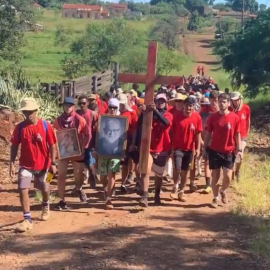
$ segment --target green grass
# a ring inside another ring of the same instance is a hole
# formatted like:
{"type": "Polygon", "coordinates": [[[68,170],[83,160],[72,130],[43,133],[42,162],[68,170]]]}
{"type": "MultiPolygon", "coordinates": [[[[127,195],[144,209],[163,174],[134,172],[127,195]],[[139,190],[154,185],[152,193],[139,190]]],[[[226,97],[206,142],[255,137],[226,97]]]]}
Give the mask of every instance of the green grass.
{"type": "MultiPolygon", "coordinates": [[[[72,29],[73,34],[70,36],[70,40],[74,40],[83,34],[88,24],[105,23],[110,23],[110,20],[98,20],[76,19],[69,18],[65,19],[61,18],[61,13],[46,9],[38,22],[44,26],[45,32],[35,33],[30,32],[26,33],[27,44],[23,50],[23,54],[22,66],[25,70],[27,75],[32,82],[42,81],[40,82],[58,82],[67,78],[65,77],[61,67],[61,60],[65,58],[70,52],[68,43],[66,46],[55,46],[54,42],[56,30],[58,26],[63,25],[68,28],[72,29]]],[[[128,25],[134,29],[142,32],[146,34],[151,25],[155,23],[157,19],[146,20],[140,21],[128,21],[128,25]]]]}
{"type": "Polygon", "coordinates": [[[234,187],[239,196],[237,204],[232,211],[238,216],[245,218],[245,222],[248,222],[256,231],[250,242],[250,248],[253,252],[270,260],[270,223],[269,219],[270,211],[270,171],[269,158],[265,155],[247,154],[241,170],[241,177],[240,182],[234,184],[234,187]]]}

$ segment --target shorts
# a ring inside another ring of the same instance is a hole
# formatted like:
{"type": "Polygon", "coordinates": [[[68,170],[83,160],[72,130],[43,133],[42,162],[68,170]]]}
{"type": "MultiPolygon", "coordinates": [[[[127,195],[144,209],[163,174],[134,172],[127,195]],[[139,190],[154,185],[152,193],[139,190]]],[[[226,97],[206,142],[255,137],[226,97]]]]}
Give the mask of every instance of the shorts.
{"type": "Polygon", "coordinates": [[[235,155],[234,153],[230,153],[226,154],[217,152],[209,148],[208,147],[209,161],[209,166],[210,170],[214,170],[222,168],[233,169],[235,159],[235,155]]]}
{"type": "Polygon", "coordinates": [[[151,155],[153,159],[152,170],[155,174],[155,175],[159,177],[163,177],[163,175],[165,171],[166,166],[168,158],[169,158],[170,154],[169,152],[160,152],[162,153],[155,154],[151,154],[151,155]]]}
{"type": "Polygon", "coordinates": [[[192,161],[193,153],[192,151],[174,150],[173,153],[173,159],[174,169],[178,170],[179,171],[183,170],[184,171],[188,171],[190,167],[190,165],[192,161]]]}
{"type": "Polygon", "coordinates": [[[85,148],[84,157],[84,163],[86,166],[90,166],[94,165],[96,161],[95,158],[94,159],[91,153],[91,150],[87,148],[86,150],[85,148]]]}
{"type": "Polygon", "coordinates": [[[111,159],[99,157],[98,160],[98,171],[101,176],[109,175],[107,174],[110,172],[111,172],[115,173],[120,171],[120,160],[118,159],[111,159]]]}
{"type": "Polygon", "coordinates": [[[34,187],[40,190],[45,191],[49,191],[49,188],[50,184],[48,183],[46,183],[47,174],[47,170],[44,170],[36,172],[30,171],[26,169],[21,167],[18,172],[18,188],[21,189],[26,189],[30,188],[31,184],[31,181],[34,180],[34,187]]]}

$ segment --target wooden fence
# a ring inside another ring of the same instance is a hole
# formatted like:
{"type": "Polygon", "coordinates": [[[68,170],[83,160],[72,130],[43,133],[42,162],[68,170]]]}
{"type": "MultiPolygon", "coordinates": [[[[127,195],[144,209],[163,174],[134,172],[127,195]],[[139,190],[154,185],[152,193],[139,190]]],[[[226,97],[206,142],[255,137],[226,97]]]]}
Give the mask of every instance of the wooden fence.
{"type": "Polygon", "coordinates": [[[78,78],[71,81],[63,81],[60,84],[56,83],[40,83],[45,91],[55,96],[56,99],[58,99],[59,103],[62,103],[65,97],[71,97],[76,98],[82,94],[89,95],[92,93],[97,93],[101,94],[108,91],[112,85],[117,86],[118,69],[118,65],[115,63],[113,70],[108,70],[99,73],[95,73],[91,75],[78,78]]]}

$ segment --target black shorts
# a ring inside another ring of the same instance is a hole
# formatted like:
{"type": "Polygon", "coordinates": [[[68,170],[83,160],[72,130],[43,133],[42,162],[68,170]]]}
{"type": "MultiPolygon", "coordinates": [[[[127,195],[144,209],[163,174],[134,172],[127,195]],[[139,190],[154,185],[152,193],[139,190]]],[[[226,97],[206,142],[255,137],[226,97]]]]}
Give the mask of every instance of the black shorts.
{"type": "Polygon", "coordinates": [[[210,170],[214,170],[222,168],[233,169],[235,158],[235,154],[233,153],[225,154],[217,152],[209,148],[208,147],[209,162],[209,166],[210,170]]]}
{"type": "Polygon", "coordinates": [[[192,161],[193,153],[192,151],[174,150],[173,153],[173,159],[174,169],[178,170],[178,171],[182,170],[184,171],[188,171],[191,163],[192,161]]]}
{"type": "Polygon", "coordinates": [[[125,157],[124,159],[121,163],[121,165],[126,165],[127,167],[130,158],[132,159],[135,164],[139,163],[139,153],[137,149],[136,148],[133,152],[129,152],[129,149],[132,143],[132,139],[133,138],[129,137],[127,139],[127,144],[125,153],[125,157]]]}

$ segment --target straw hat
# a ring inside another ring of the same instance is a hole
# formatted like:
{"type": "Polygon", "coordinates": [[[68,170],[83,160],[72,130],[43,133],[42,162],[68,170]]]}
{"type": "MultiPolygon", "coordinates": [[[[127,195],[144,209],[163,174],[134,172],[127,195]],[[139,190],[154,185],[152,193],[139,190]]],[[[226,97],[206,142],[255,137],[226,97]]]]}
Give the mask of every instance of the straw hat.
{"type": "Polygon", "coordinates": [[[176,93],[175,98],[169,100],[169,102],[172,102],[178,100],[184,100],[188,97],[187,96],[180,93],[176,93]]]}
{"type": "Polygon", "coordinates": [[[126,110],[128,111],[132,111],[132,110],[128,104],[128,100],[126,94],[121,94],[118,96],[119,104],[121,104],[125,105],[126,110]]]}
{"type": "Polygon", "coordinates": [[[236,92],[232,92],[230,95],[231,100],[238,100],[243,98],[244,97],[240,94],[242,93],[236,92]]]}
{"type": "Polygon", "coordinates": [[[24,98],[21,102],[21,106],[20,111],[34,111],[38,109],[39,107],[39,106],[37,102],[34,98],[24,98]]]}
{"type": "Polygon", "coordinates": [[[203,105],[209,105],[210,103],[209,99],[208,98],[203,96],[200,101],[200,104],[203,105]]]}

